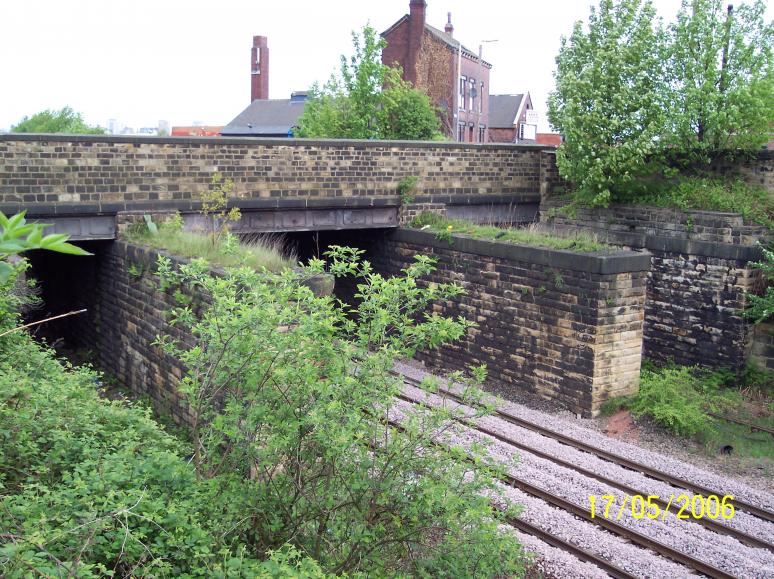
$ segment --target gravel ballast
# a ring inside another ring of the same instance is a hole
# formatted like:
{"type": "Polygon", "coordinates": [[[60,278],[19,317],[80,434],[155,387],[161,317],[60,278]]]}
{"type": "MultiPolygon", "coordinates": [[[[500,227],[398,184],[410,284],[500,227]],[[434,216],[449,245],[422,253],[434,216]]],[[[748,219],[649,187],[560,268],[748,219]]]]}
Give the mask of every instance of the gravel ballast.
{"type": "MultiPolygon", "coordinates": [[[[671,514],[665,520],[635,519],[627,508],[618,522],[651,538],[737,576],[746,577],[774,576],[774,554],[766,549],[750,547],[729,536],[717,533],[691,520],[679,520],[671,514]]],[[[769,510],[774,506],[774,496],[735,480],[730,480],[679,461],[606,437],[601,433],[565,423],[557,418],[501,400],[498,405],[513,415],[676,476],[717,490],[769,510]]],[[[616,518],[624,492],[583,474],[489,437],[469,427],[458,426],[444,435],[450,442],[467,446],[475,441],[490,440],[489,455],[509,465],[516,454],[519,458],[518,466],[508,468],[513,475],[584,508],[589,509],[589,496],[614,495],[616,499],[609,518],[616,518]]],[[[610,562],[642,576],[682,576],[687,569],[647,568],[647,564],[660,565],[677,565],[631,544],[589,522],[580,520],[565,512],[562,526],[548,513],[557,510],[542,501],[509,487],[506,494],[527,507],[522,517],[552,533],[566,525],[571,532],[563,538],[570,538],[579,546],[594,553],[611,556],[610,562]]],[[[673,487],[492,416],[477,419],[479,424],[500,435],[636,489],[645,494],[658,495],[666,500],[672,495],[693,494],[673,487]]],[[[718,522],[774,544],[774,524],[737,510],[732,520],[718,522]]],[[[407,396],[435,405],[444,405],[448,408],[460,408],[455,402],[407,385],[404,390],[407,396]]],[[[413,366],[402,365],[395,369],[420,382],[427,374],[413,366]]],[[[395,410],[400,414],[413,408],[409,402],[396,402],[395,410]]],[[[596,513],[600,518],[606,501],[598,499],[596,513]]],[[[466,406],[468,415],[473,411],[466,406]]]]}

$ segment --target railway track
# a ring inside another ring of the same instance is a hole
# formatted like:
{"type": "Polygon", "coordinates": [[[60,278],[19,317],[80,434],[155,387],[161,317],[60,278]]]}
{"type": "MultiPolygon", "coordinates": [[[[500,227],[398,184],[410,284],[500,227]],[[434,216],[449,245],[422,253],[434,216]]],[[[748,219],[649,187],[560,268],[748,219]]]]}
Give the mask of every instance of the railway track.
{"type": "MultiPolygon", "coordinates": [[[[506,474],[505,483],[548,504],[568,512],[576,517],[603,528],[641,547],[652,551],[710,577],[734,577],[730,573],[698,558],[694,557],[616,521],[598,516],[592,517],[589,510],[511,474],[506,474]]],[[[723,492],[714,490],[593,446],[519,417],[501,409],[496,409],[491,415],[512,424],[649,477],[706,497],[712,495],[723,496],[723,492]]],[[[528,446],[479,423],[473,418],[461,416],[456,419],[469,428],[494,439],[589,477],[632,496],[637,495],[647,497],[648,493],[537,449],[528,446]]],[[[632,577],[631,573],[598,556],[521,519],[508,521],[515,527],[551,545],[571,553],[579,559],[593,563],[612,577],[632,577]]],[[[714,532],[732,537],[748,546],[774,552],[774,544],[704,517],[691,520],[714,532]]],[[[774,513],[743,500],[736,499],[732,502],[736,508],[767,521],[774,521],[774,513]]],[[[434,394],[451,400],[462,407],[472,409],[472,405],[456,392],[438,385],[434,394]]],[[[406,403],[430,407],[431,403],[405,392],[398,397],[406,403]]],[[[408,385],[419,386],[420,381],[410,376],[399,374],[408,385]]],[[[656,503],[663,509],[668,509],[668,504],[660,500],[656,503]]]]}
{"type": "MultiPolygon", "coordinates": [[[[493,415],[509,423],[526,429],[574,448],[594,455],[598,457],[633,471],[641,473],[649,477],[706,497],[711,495],[724,496],[722,492],[670,474],[597,447],[593,446],[537,424],[523,419],[503,410],[495,409],[493,415]]],[[[764,520],[774,523],[774,513],[743,500],[734,498],[733,504],[737,508],[764,520]]],[[[470,405],[456,393],[448,389],[438,388],[438,394],[463,405],[470,405]]],[[[418,387],[421,382],[411,377],[403,375],[404,381],[418,387]]]]}

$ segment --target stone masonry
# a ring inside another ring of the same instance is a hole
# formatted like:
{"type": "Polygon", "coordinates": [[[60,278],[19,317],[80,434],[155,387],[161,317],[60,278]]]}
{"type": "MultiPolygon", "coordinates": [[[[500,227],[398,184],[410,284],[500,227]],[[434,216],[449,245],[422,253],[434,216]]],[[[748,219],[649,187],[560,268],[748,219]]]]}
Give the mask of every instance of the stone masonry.
{"type": "Polygon", "coordinates": [[[750,328],[742,316],[747,300],[747,293],[761,286],[760,272],[750,266],[750,262],[760,259],[761,255],[755,243],[766,236],[766,229],[758,225],[745,223],[740,215],[700,211],[686,211],[638,206],[612,206],[606,209],[581,209],[571,218],[555,210],[563,201],[551,199],[541,203],[541,221],[563,231],[590,231],[603,241],[629,248],[646,249],[651,255],[651,268],[648,277],[644,332],[644,354],[651,359],[730,368],[737,371],[743,367],[747,356],[750,328]]]}
{"type": "Polygon", "coordinates": [[[417,202],[468,203],[477,198],[504,198],[506,203],[526,200],[537,204],[541,188],[543,154],[541,146],[498,144],[473,145],[444,142],[359,141],[333,140],[85,136],[0,134],[0,209],[8,214],[27,208],[31,215],[114,214],[119,211],[177,209],[181,211],[197,211],[200,192],[207,190],[216,171],[235,182],[233,203],[247,210],[271,207],[276,201],[295,202],[297,207],[333,205],[399,205],[398,184],[407,177],[417,177],[417,202]]]}
{"type": "Polygon", "coordinates": [[[587,416],[596,414],[604,401],[611,397],[629,394],[638,388],[641,357],[646,275],[650,259],[648,254],[619,251],[607,254],[582,254],[455,237],[453,245],[435,238],[431,233],[400,228],[369,244],[367,257],[381,274],[393,275],[409,265],[416,254],[428,254],[438,258],[438,268],[428,281],[439,283],[458,282],[468,293],[446,304],[434,304],[434,310],[449,315],[460,315],[479,324],[457,344],[418,354],[418,358],[433,366],[463,370],[471,365],[488,364],[489,380],[504,388],[523,388],[560,403],[573,411],[587,416]]]}
{"type": "Polygon", "coordinates": [[[154,273],[157,255],[155,251],[119,241],[109,244],[99,256],[96,292],[93,319],[97,332],[97,348],[100,368],[137,395],[149,397],[158,412],[170,416],[178,425],[191,424],[193,417],[183,397],[177,390],[177,385],[186,370],[177,360],[165,354],[160,347],[151,346],[158,335],[169,335],[178,340],[190,341],[191,337],[167,323],[167,312],[176,304],[171,291],[161,291],[154,273]]]}
{"type": "MultiPolygon", "coordinates": [[[[193,416],[177,386],[186,369],[175,359],[165,354],[161,348],[152,345],[157,336],[168,335],[186,345],[193,345],[193,336],[168,323],[168,311],[178,305],[173,296],[173,290],[162,291],[155,273],[158,252],[121,241],[106,243],[98,255],[94,301],[90,318],[95,349],[99,354],[99,367],[137,395],[149,397],[156,409],[163,414],[168,415],[178,424],[191,424],[193,416]]],[[[332,292],[332,280],[328,275],[306,281],[318,296],[332,292]]],[[[190,294],[194,308],[205,299],[200,295],[190,294]]],[[[185,261],[172,258],[177,264],[185,261]]]]}

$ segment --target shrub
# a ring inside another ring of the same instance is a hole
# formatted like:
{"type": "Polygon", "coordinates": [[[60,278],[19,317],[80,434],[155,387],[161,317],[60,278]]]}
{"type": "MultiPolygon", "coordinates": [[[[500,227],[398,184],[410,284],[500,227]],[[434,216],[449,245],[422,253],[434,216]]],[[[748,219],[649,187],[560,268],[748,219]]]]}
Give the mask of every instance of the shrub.
{"type": "Polygon", "coordinates": [[[706,411],[720,412],[729,407],[739,403],[741,399],[737,391],[722,388],[734,377],[727,371],[720,370],[712,372],[694,367],[670,364],[660,368],[649,365],[644,366],[641,373],[641,383],[638,393],[624,400],[622,404],[638,416],[645,416],[680,436],[692,436],[710,427],[710,421],[706,411]]]}
{"type": "Polygon", "coordinates": [[[762,270],[767,286],[762,296],[758,296],[753,294],[748,294],[747,299],[749,303],[744,313],[745,318],[749,319],[755,324],[766,321],[774,315],[774,288],[771,284],[774,280],[774,252],[762,246],[764,256],[764,260],[760,262],[752,262],[752,266],[762,270]]]}
{"type": "MultiPolygon", "coordinates": [[[[162,337],[158,343],[190,369],[180,384],[196,416],[192,429],[193,465],[200,480],[215,479],[232,489],[243,517],[234,521],[232,533],[258,554],[290,543],[314,558],[327,572],[461,577],[507,575],[521,570],[521,554],[514,536],[501,528],[502,514],[492,508],[486,493],[497,493],[495,469],[478,449],[472,451],[480,467],[453,458],[458,455],[434,444],[448,427],[449,412],[398,409],[394,397],[403,382],[390,374],[396,357],[458,339],[470,323],[424,312],[431,301],[460,294],[459,286],[439,284],[421,285],[418,280],[433,270],[433,260],[422,256],[399,277],[387,279],[373,272],[368,262],[359,262],[360,251],[334,247],[328,255],[334,276],[356,275],[363,280],[357,287],[360,304],[351,311],[331,297],[315,297],[309,289],[296,284],[291,273],[257,276],[253,270],[239,269],[217,278],[209,275],[206,266],[198,261],[172,271],[169,263],[161,264],[168,283],[195,287],[207,297],[201,311],[183,305],[172,314],[174,323],[188,328],[195,341],[187,346],[162,337]],[[403,430],[384,421],[384,415],[402,416],[403,430]]],[[[323,263],[315,260],[306,271],[311,275],[321,272],[323,263]]]]}

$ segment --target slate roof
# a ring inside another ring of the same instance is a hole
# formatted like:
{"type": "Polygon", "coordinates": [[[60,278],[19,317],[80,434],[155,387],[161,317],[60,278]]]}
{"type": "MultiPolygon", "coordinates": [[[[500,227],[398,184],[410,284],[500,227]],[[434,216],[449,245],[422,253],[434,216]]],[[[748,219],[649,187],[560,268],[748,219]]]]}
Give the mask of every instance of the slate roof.
{"type": "Polygon", "coordinates": [[[255,100],[225,127],[221,130],[221,135],[226,136],[287,136],[289,130],[296,125],[299,117],[303,112],[305,107],[305,102],[301,100],[281,99],[272,99],[270,100],[255,100]]]}
{"type": "Polygon", "coordinates": [[[489,128],[513,128],[524,94],[515,94],[513,95],[489,95],[489,128]]]}

